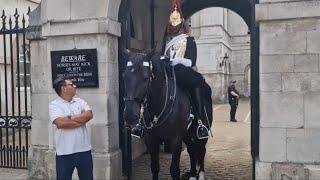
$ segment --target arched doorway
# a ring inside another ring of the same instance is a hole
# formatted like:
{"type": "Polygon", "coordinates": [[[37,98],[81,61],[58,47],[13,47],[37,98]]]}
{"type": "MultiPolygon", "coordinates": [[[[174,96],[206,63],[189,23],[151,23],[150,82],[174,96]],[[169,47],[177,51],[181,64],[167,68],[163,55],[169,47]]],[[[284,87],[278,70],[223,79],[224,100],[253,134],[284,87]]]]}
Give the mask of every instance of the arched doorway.
{"type": "MultiPolygon", "coordinates": [[[[121,55],[121,51],[124,47],[128,48],[133,47],[137,49],[147,49],[155,46],[159,51],[161,48],[163,34],[168,17],[169,5],[170,1],[151,0],[142,5],[133,1],[123,0],[120,7],[119,16],[119,22],[121,22],[122,27],[121,36],[119,39],[119,73],[123,73],[124,63],[121,55]],[[142,18],[143,20],[136,22],[132,22],[135,20],[131,17],[139,16],[139,12],[135,11],[137,5],[146,12],[142,18]],[[144,31],[145,39],[139,39],[139,35],[135,35],[137,31],[144,31]],[[137,30],[137,24],[144,26],[144,29],[137,30]]],[[[259,150],[259,46],[259,39],[258,28],[254,22],[255,18],[254,6],[256,2],[254,1],[241,0],[237,1],[215,1],[205,0],[201,1],[189,0],[184,0],[182,3],[182,7],[185,18],[189,17],[196,12],[205,8],[212,7],[221,7],[230,9],[239,14],[244,20],[248,26],[250,31],[250,42],[251,50],[250,55],[251,83],[251,90],[250,94],[251,100],[251,154],[253,161],[253,173],[255,172],[254,165],[255,161],[253,160],[258,156],[259,150]]],[[[126,135],[124,131],[120,131],[120,145],[124,153],[127,149],[128,144],[124,143],[126,135]]],[[[123,104],[120,101],[119,114],[120,119],[119,122],[120,129],[124,129],[122,115],[123,104]]],[[[120,91],[120,100],[123,96],[121,75],[119,75],[120,91]]],[[[123,162],[123,164],[131,165],[126,158],[123,162]]],[[[124,167],[127,172],[129,167],[124,167]]],[[[123,157],[128,158],[125,154],[123,157]]]]}

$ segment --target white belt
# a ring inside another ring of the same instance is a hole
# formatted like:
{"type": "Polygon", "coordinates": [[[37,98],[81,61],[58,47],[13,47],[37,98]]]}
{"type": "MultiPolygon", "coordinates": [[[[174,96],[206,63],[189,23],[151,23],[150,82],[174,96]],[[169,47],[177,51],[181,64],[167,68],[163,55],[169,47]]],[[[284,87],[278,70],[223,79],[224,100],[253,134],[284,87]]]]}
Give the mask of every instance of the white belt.
{"type": "Polygon", "coordinates": [[[181,64],[187,67],[191,67],[192,65],[192,63],[190,59],[184,58],[174,58],[169,60],[171,61],[171,62],[173,66],[178,65],[176,64],[181,64]]]}
{"type": "MultiPolygon", "coordinates": [[[[192,65],[192,61],[190,59],[184,58],[172,58],[174,59],[170,59],[171,65],[174,66],[178,64],[181,64],[187,67],[191,67],[192,65]]],[[[167,58],[165,56],[161,56],[160,59],[163,60],[167,58]]]]}

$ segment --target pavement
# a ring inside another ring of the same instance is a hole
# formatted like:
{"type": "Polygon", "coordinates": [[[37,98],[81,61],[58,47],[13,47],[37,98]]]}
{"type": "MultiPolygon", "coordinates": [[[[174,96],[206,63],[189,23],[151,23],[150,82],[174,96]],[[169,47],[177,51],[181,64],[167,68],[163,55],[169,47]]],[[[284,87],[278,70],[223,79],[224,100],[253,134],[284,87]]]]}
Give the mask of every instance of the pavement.
{"type": "MultiPolygon", "coordinates": [[[[212,129],[213,133],[213,138],[210,138],[207,144],[207,151],[205,159],[206,180],[252,180],[252,159],[250,153],[250,102],[247,100],[241,100],[237,111],[236,118],[239,122],[229,122],[229,115],[230,107],[228,104],[216,105],[213,108],[214,116],[212,129]]],[[[150,159],[149,154],[146,154],[133,161],[133,180],[151,180],[150,159]]],[[[160,168],[159,179],[164,180],[171,179],[169,170],[171,159],[171,154],[161,153],[160,156],[160,168]]],[[[186,149],[184,150],[181,155],[180,167],[181,175],[185,174],[189,172],[189,157],[186,149]]]]}
{"type": "Polygon", "coordinates": [[[16,169],[4,168],[0,168],[0,180],[23,180],[27,179],[27,175],[28,171],[25,169],[16,169]]]}
{"type": "MultiPolygon", "coordinates": [[[[250,100],[240,100],[236,116],[237,122],[229,122],[229,112],[230,108],[228,104],[221,104],[213,106],[214,117],[212,130],[213,132],[213,138],[209,138],[207,145],[207,153],[205,159],[206,180],[252,180],[252,159],[250,153],[250,100]]],[[[146,154],[141,156],[133,161],[133,171],[132,180],[151,180],[150,161],[149,154],[146,154]]],[[[27,170],[21,169],[14,169],[0,168],[0,180],[12,180],[27,179],[27,170]]],[[[164,180],[171,179],[169,170],[171,159],[171,155],[166,153],[160,153],[160,170],[159,179],[164,180]]],[[[185,174],[189,172],[189,157],[187,152],[185,149],[181,155],[180,167],[181,175],[185,174]]]]}

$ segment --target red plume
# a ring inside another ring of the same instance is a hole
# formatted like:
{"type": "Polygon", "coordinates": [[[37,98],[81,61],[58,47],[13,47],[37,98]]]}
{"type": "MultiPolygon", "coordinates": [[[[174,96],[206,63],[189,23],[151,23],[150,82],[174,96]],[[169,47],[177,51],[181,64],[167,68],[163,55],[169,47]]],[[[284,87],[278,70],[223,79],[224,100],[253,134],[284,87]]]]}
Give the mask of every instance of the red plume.
{"type": "Polygon", "coordinates": [[[169,12],[173,12],[175,9],[176,7],[177,9],[177,10],[181,15],[181,17],[183,17],[182,14],[183,16],[181,8],[181,4],[180,0],[172,0],[171,3],[172,1],[171,6],[171,11],[169,12]]]}

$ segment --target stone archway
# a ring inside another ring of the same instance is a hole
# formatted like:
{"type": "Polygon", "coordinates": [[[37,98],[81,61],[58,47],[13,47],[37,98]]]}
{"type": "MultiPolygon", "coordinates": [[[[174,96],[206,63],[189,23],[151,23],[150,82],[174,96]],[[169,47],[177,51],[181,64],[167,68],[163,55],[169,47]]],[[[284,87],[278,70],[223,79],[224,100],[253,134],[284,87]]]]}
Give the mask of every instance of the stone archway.
{"type": "MultiPolygon", "coordinates": [[[[319,114],[318,107],[320,99],[319,71],[320,7],[319,1],[301,1],[273,0],[253,1],[221,0],[217,1],[201,0],[184,0],[183,4],[185,15],[189,16],[198,10],[211,6],[225,7],[233,10],[242,16],[250,28],[251,44],[251,92],[252,106],[251,137],[252,155],[256,163],[256,177],[263,179],[278,179],[284,176],[294,177],[308,178],[319,179],[319,168],[318,143],[320,128],[318,120],[319,114]]],[[[48,123],[48,114],[46,106],[55,97],[52,87],[51,80],[50,51],[80,48],[98,48],[99,72],[99,79],[101,86],[97,89],[88,89],[80,90],[80,94],[86,97],[96,110],[96,121],[92,125],[92,136],[96,168],[95,176],[101,179],[110,179],[119,177],[121,154],[116,134],[119,132],[118,123],[119,112],[117,106],[119,102],[118,87],[118,65],[117,38],[121,36],[121,27],[118,18],[121,0],[106,0],[84,1],[80,3],[74,3],[70,0],[66,1],[43,0],[39,8],[31,15],[28,37],[31,41],[31,56],[33,62],[31,73],[34,74],[32,81],[32,108],[39,111],[33,111],[32,134],[32,143],[29,153],[30,166],[29,175],[33,178],[54,178],[54,146],[51,129],[48,123]]]]}
{"type": "MultiPolygon", "coordinates": [[[[255,23],[255,12],[254,5],[255,1],[240,0],[242,1],[211,1],[207,0],[201,1],[185,0],[181,2],[184,15],[187,18],[196,12],[202,9],[210,7],[222,7],[230,9],[234,11],[242,17],[248,26],[250,30],[251,60],[251,77],[253,77],[251,83],[252,86],[250,98],[251,96],[251,153],[254,160],[257,157],[259,152],[259,33],[258,28],[255,23]]],[[[168,18],[164,15],[169,13],[163,13],[162,15],[163,17],[159,19],[155,20],[157,23],[155,28],[150,27],[150,30],[155,29],[159,31],[158,36],[154,37],[155,41],[162,41],[164,29],[168,18]]],[[[122,36],[118,41],[126,43],[127,48],[128,47],[132,46],[132,39],[127,31],[123,31],[122,36]]],[[[170,1],[168,0],[167,2],[163,1],[155,7],[157,7],[156,12],[166,12],[169,8],[168,4],[170,1]]],[[[124,0],[122,6],[129,6],[126,8],[130,8],[130,3],[128,1],[124,0]]],[[[119,17],[123,17],[125,20],[126,15],[119,13],[119,17]]],[[[149,2],[144,6],[150,7],[149,2]]],[[[128,9],[127,9],[122,13],[128,13],[128,9]]],[[[121,115],[121,108],[124,108],[119,106],[120,113],[121,115]]],[[[150,2],[157,2],[159,1],[153,0],[150,2]]],[[[149,19],[148,19],[151,23],[155,22],[149,19]]],[[[159,18],[158,14],[154,15],[159,18]]],[[[147,13],[145,16],[151,15],[147,13]]],[[[146,25],[151,26],[147,22],[146,25]]],[[[121,63],[121,59],[119,59],[119,63],[121,63]]],[[[255,171],[253,169],[253,174],[255,171]]],[[[118,70],[121,72],[121,69],[118,70]]],[[[120,122],[124,120],[120,120],[120,122]]],[[[148,47],[153,45],[147,46],[148,47]]]]}
{"type": "Polygon", "coordinates": [[[195,13],[196,12],[202,9],[210,7],[221,7],[232,10],[241,16],[249,27],[251,27],[252,21],[254,18],[253,14],[254,9],[252,8],[255,2],[254,1],[244,0],[236,0],[226,1],[222,0],[216,1],[205,0],[201,1],[189,0],[184,0],[182,4],[182,8],[185,16],[188,17],[195,13]]]}

